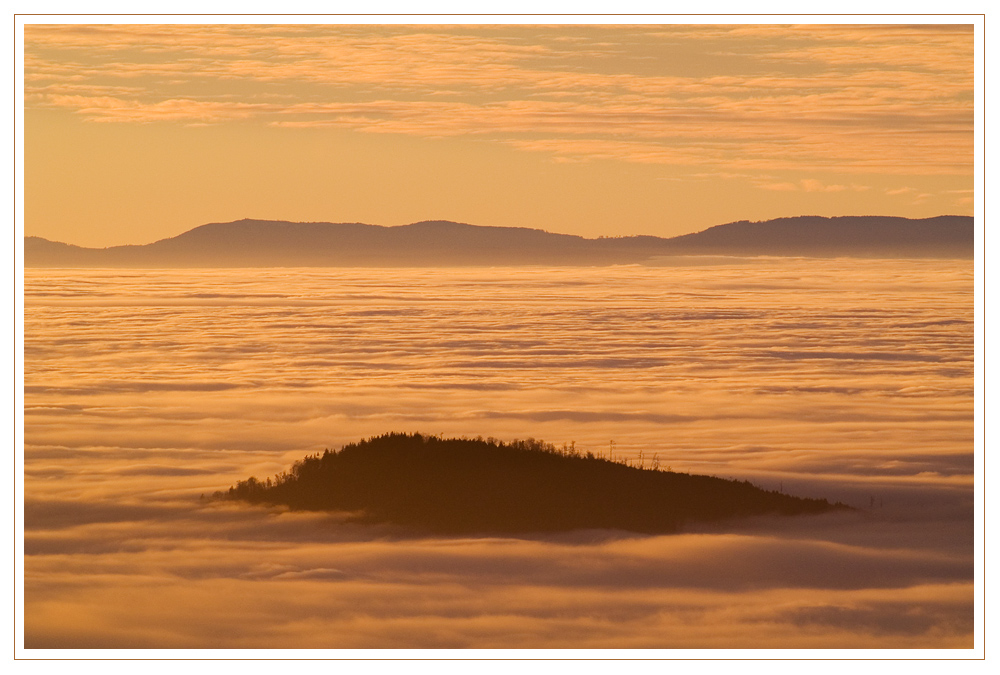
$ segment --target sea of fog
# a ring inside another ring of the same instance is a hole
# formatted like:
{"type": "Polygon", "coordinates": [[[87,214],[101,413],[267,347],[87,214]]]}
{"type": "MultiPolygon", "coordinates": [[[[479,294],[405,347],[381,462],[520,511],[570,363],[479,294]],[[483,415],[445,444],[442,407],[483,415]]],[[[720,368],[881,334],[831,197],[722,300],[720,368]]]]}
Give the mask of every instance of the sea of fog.
{"type": "Polygon", "coordinates": [[[749,648],[973,648],[973,273],[971,261],[714,259],[703,265],[574,268],[166,270],[25,270],[24,365],[25,647],[30,648],[749,648]],[[275,475],[306,454],[391,431],[541,440],[673,470],[747,479],[767,489],[846,502],[856,512],[698,528],[668,537],[601,531],[519,537],[416,538],[388,527],[362,527],[337,514],[299,513],[199,500],[245,477],[275,475]]]}

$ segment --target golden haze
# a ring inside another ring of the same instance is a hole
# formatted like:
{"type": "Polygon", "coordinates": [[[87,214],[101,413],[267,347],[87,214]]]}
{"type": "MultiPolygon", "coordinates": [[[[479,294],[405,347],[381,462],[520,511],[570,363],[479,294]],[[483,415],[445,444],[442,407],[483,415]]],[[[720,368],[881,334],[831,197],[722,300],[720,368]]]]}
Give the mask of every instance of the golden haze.
{"type": "Polygon", "coordinates": [[[531,227],[588,236],[623,234],[676,235],[735,220],[802,215],[896,215],[912,217],[972,213],[972,26],[701,26],[29,25],[25,27],[26,234],[87,246],[147,243],[208,223],[248,218],[399,225],[432,218],[486,225],[531,227]]]}

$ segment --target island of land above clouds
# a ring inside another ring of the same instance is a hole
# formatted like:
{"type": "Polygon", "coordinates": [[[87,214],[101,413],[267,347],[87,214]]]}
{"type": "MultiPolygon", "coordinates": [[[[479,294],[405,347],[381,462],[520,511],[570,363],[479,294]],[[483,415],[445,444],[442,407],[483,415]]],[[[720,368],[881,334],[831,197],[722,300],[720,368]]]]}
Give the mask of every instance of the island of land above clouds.
{"type": "Polygon", "coordinates": [[[757,222],[740,221],[677,237],[625,236],[592,239],[528,228],[479,226],[445,221],[426,221],[403,226],[387,227],[357,223],[300,223],[243,219],[235,222],[202,225],[180,235],[143,245],[86,248],[35,237],[25,237],[25,267],[129,267],[136,268],[261,267],[426,267],[430,266],[599,265],[649,263],[676,256],[777,256],[903,258],[972,258],[974,253],[974,221],[970,216],[943,216],[921,219],[879,216],[850,216],[838,217],[802,216],[757,222]]]}
{"type": "Polygon", "coordinates": [[[413,532],[450,535],[477,534],[525,534],[590,529],[619,530],[649,534],[679,532],[686,524],[771,515],[807,515],[851,508],[822,499],[805,499],[757,487],[748,482],[675,472],[659,466],[656,458],[633,459],[626,464],[533,440],[505,443],[490,439],[444,439],[433,436],[391,433],[303,459],[289,471],[263,481],[251,477],[224,492],[216,492],[213,498],[287,507],[296,510],[352,512],[358,522],[392,524],[413,532]]]}

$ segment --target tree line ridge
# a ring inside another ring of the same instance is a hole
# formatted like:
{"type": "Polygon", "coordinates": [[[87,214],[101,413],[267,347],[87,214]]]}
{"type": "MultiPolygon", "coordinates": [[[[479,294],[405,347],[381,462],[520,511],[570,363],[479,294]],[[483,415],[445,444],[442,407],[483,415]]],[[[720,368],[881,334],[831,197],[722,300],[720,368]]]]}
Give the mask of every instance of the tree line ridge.
{"type": "Polygon", "coordinates": [[[821,499],[801,498],[755,486],[749,482],[676,472],[659,465],[655,458],[649,462],[614,460],[578,450],[572,444],[561,448],[533,439],[504,442],[491,438],[444,438],[419,434],[389,433],[302,458],[287,471],[261,481],[253,476],[213,495],[214,499],[289,507],[295,510],[352,512],[360,522],[395,524],[415,531],[442,534],[496,533],[505,534],[593,529],[623,530],[644,533],[675,533],[690,523],[725,520],[766,515],[805,515],[850,508],[821,499]]]}

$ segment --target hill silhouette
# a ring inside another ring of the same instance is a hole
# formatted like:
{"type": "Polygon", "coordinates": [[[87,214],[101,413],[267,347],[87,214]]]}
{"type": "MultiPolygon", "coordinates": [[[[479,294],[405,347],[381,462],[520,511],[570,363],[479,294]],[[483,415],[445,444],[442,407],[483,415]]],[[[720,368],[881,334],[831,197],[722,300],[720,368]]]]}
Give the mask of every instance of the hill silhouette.
{"type": "Polygon", "coordinates": [[[615,529],[646,533],[678,532],[686,523],[772,514],[815,514],[848,507],[823,500],[799,498],[759,488],[747,482],[674,472],[651,467],[632,466],[534,440],[505,443],[490,439],[444,439],[432,435],[390,433],[308,457],[295,464],[290,471],[262,482],[252,477],[213,497],[261,504],[284,505],[294,509],[356,512],[362,521],[397,524],[417,531],[444,534],[553,532],[580,529],[615,529]]]}
{"type": "Polygon", "coordinates": [[[673,238],[633,236],[590,239],[529,228],[488,227],[445,221],[428,221],[392,227],[352,223],[299,223],[248,219],[202,225],[180,235],[144,245],[86,248],[34,237],[25,237],[25,265],[29,267],[396,267],[417,266],[596,265],[639,263],[662,257],[685,255],[755,256],[760,255],[833,257],[838,256],[972,258],[974,239],[973,218],[964,216],[943,216],[917,220],[893,217],[867,216],[828,218],[813,215],[758,222],[740,221],[673,238]]]}
{"type": "Polygon", "coordinates": [[[690,254],[702,252],[715,254],[740,251],[742,255],[813,255],[812,250],[831,256],[968,258],[973,256],[974,233],[972,217],[944,216],[922,219],[877,216],[828,218],[817,216],[801,216],[757,222],[741,221],[712,227],[703,231],[670,239],[671,245],[690,254]]]}

